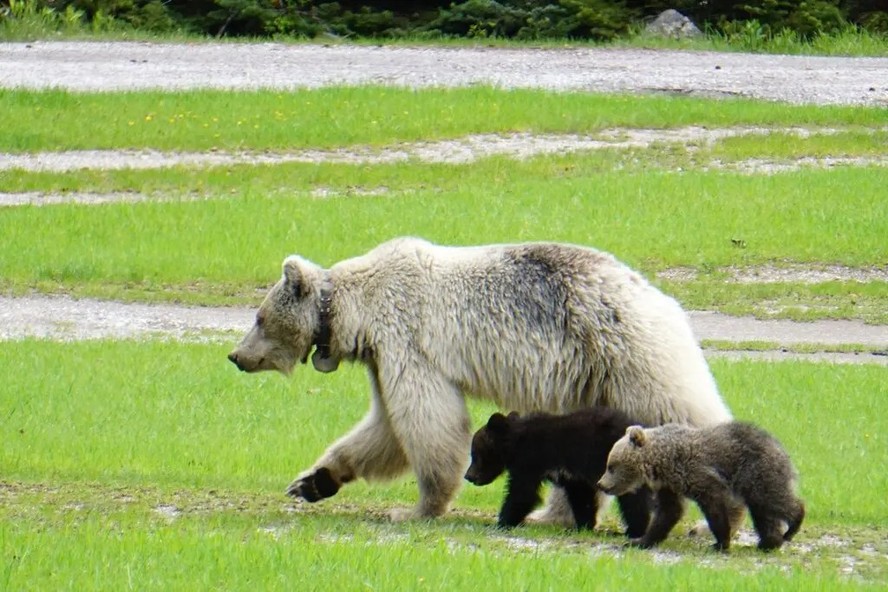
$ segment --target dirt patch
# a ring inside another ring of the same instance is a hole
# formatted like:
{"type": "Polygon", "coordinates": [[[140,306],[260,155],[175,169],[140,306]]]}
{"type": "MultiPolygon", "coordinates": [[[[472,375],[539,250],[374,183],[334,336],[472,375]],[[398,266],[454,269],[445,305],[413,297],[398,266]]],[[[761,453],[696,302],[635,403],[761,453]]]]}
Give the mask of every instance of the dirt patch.
{"type": "MultiPolygon", "coordinates": [[[[210,196],[193,194],[177,195],[164,194],[150,195],[132,192],[114,192],[105,194],[90,192],[74,192],[54,193],[25,192],[21,193],[0,193],[0,207],[9,207],[32,206],[38,207],[62,204],[75,204],[89,206],[95,206],[115,203],[168,202],[196,201],[225,198],[223,196],[210,196]]],[[[303,194],[307,196],[322,199],[331,199],[339,197],[359,197],[389,195],[391,191],[386,187],[367,188],[351,187],[344,190],[339,190],[327,187],[318,187],[303,194]]],[[[300,193],[295,192],[287,195],[291,197],[300,193]]]]}
{"type": "MultiPolygon", "coordinates": [[[[711,129],[691,126],[677,129],[636,129],[622,128],[608,129],[592,135],[519,133],[506,135],[482,134],[442,141],[403,143],[379,149],[360,146],[330,150],[313,149],[291,152],[163,152],[155,150],[90,150],[28,153],[0,153],[0,170],[21,170],[39,172],[67,172],[86,169],[96,170],[153,169],[181,166],[198,167],[300,163],[383,164],[414,161],[426,163],[465,164],[496,155],[523,160],[537,155],[609,149],[647,148],[657,143],[674,143],[690,146],[708,145],[725,138],[776,133],[790,134],[800,137],[838,133],[843,130],[831,128],[780,128],[776,129],[753,127],[719,128],[711,129]]],[[[747,161],[726,164],[716,161],[708,168],[728,168],[748,173],[773,172],[806,166],[888,166],[888,155],[869,158],[797,159],[789,162],[747,161]]]]}

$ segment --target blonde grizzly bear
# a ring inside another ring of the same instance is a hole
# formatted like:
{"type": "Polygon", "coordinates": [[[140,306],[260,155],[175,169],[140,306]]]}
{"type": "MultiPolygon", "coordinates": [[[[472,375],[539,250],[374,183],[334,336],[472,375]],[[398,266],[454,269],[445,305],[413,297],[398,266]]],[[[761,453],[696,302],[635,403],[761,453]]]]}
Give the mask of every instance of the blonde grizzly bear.
{"type": "Polygon", "coordinates": [[[625,435],[613,447],[608,458],[606,471],[598,483],[600,489],[611,495],[623,495],[647,486],[656,492],[656,511],[647,532],[632,543],[648,549],[664,540],[683,514],[685,496],[698,504],[716,540],[715,549],[726,552],[748,508],[759,539],[758,547],[763,550],[775,549],[791,539],[799,529],[805,514],[805,506],[795,493],[797,474],[787,453],[775,438],[760,428],[744,422],[731,422],[707,428],[695,429],[677,425],[669,425],[650,429],[634,426],[628,428],[625,435]]]}
{"type": "MultiPolygon", "coordinates": [[[[437,246],[421,239],[401,238],[382,244],[365,255],[342,261],[327,269],[294,255],[283,261],[283,277],[270,291],[257,312],[255,324],[228,358],[245,372],[273,370],[287,374],[311,354],[314,367],[321,372],[335,371],[341,361],[355,361],[367,367],[371,393],[369,413],[347,434],[332,444],[311,468],[296,477],[287,493],[313,501],[334,495],[343,484],[358,478],[383,480],[413,469],[421,494],[413,511],[393,513],[393,518],[438,516],[445,512],[458,489],[467,464],[471,434],[465,396],[487,399],[508,410],[563,413],[599,404],[619,409],[647,425],[680,422],[701,427],[731,419],[681,307],[609,254],[579,246],[550,243],[464,247],[437,246]]],[[[552,518],[573,523],[568,505],[561,503],[552,518]]]]}

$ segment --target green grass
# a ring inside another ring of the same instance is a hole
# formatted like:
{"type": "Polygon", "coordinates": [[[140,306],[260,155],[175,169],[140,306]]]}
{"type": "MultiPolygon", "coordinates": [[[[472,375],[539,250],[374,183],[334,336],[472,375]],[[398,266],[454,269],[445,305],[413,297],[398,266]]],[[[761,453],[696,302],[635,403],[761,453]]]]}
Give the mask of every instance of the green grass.
{"type": "MultiPolygon", "coordinates": [[[[194,282],[229,285],[246,292],[272,281],[285,254],[297,251],[325,265],[362,252],[395,235],[411,234],[450,244],[531,240],[559,240],[588,244],[610,251],[630,264],[650,271],[677,265],[702,266],[752,265],[775,260],[877,265],[888,259],[888,202],[884,197],[884,171],[875,167],[807,171],[762,177],[706,172],[627,174],[592,170],[559,178],[557,160],[548,160],[549,175],[535,176],[540,165],[528,165],[529,174],[522,174],[522,165],[500,158],[469,172],[454,166],[430,167],[441,175],[441,188],[417,189],[393,196],[327,199],[283,195],[279,184],[275,190],[249,184],[245,168],[240,191],[224,200],[189,202],[6,208],[0,209],[0,250],[18,255],[0,260],[0,275],[8,286],[26,287],[49,281],[63,285],[148,283],[187,287],[194,282]],[[483,176],[487,183],[479,189],[473,182],[483,176]],[[745,241],[745,248],[738,248],[732,239],[745,241]]],[[[336,186],[344,178],[341,167],[317,168],[308,184],[336,186]],[[337,171],[325,179],[323,170],[337,171]]],[[[310,165],[280,165],[270,177],[294,179],[294,184],[307,183],[300,173],[310,165]]],[[[352,167],[355,182],[360,183],[363,167],[352,167]]],[[[884,289],[871,288],[870,293],[883,296],[884,289]]],[[[403,169],[391,166],[393,177],[403,169]]]]}
{"type": "Polygon", "coordinates": [[[592,132],[611,127],[653,127],[751,125],[848,126],[883,127],[888,125],[886,109],[836,106],[799,106],[746,100],[714,101],[682,97],[605,96],[585,93],[554,93],[536,90],[503,90],[480,86],[471,88],[414,90],[382,87],[327,88],[292,92],[258,91],[227,91],[76,93],[64,91],[0,90],[0,151],[13,152],[84,149],[147,148],[168,150],[328,148],[356,144],[378,145],[396,142],[458,137],[474,133],[530,131],[541,132],[592,132]]]}
{"type": "MultiPolygon", "coordinates": [[[[437,165],[413,161],[393,164],[287,164],[56,173],[3,171],[5,191],[72,192],[134,192],[173,203],[116,204],[97,207],[69,206],[0,208],[0,248],[18,255],[0,261],[0,289],[17,295],[32,290],[133,300],[172,300],[208,304],[242,304],[255,302],[258,290],[274,280],[283,256],[295,250],[326,265],[363,252],[391,236],[411,234],[450,244],[560,239],[606,249],[648,274],[677,265],[704,271],[721,266],[784,262],[873,266],[887,261],[888,207],[883,166],[807,169],[768,176],[733,173],[712,168],[755,158],[788,162],[801,157],[847,156],[880,159],[888,125],[887,110],[844,107],[803,107],[748,101],[712,101],[684,98],[608,96],[498,90],[486,88],[417,91],[368,87],[294,92],[87,93],[0,91],[1,150],[20,151],[72,148],[106,148],[290,150],[397,146],[398,142],[459,138],[471,133],[542,132],[594,132],[607,128],[756,125],[777,130],[772,135],[722,139],[707,147],[660,142],[646,149],[615,149],[537,157],[522,161],[497,156],[462,165],[437,165]],[[803,139],[781,130],[802,126],[814,134],[803,139]]],[[[887,322],[885,282],[738,286],[706,272],[696,282],[661,284],[688,307],[804,319],[830,317],[887,322]]]]}
{"type": "MultiPolygon", "coordinates": [[[[502,496],[502,479],[489,487],[464,487],[450,516],[433,523],[388,524],[384,512],[416,502],[415,484],[410,476],[390,484],[353,484],[320,505],[293,504],[282,493],[284,486],[366,411],[368,389],[363,371],[349,366],[330,376],[299,367],[291,380],[275,375],[243,376],[225,361],[226,345],[98,341],[66,344],[30,341],[0,343],[0,373],[7,377],[0,391],[0,586],[9,589],[169,589],[173,588],[278,589],[300,584],[318,589],[399,588],[459,589],[475,585],[483,573],[486,588],[497,590],[595,587],[630,589],[744,588],[825,590],[883,581],[888,574],[883,529],[888,522],[883,499],[888,477],[880,468],[888,459],[888,426],[877,410],[887,394],[882,367],[715,361],[712,369],[737,418],[752,419],[775,433],[789,450],[802,475],[801,491],[810,511],[796,542],[777,555],[764,555],[741,545],[727,558],[707,551],[708,540],[688,539],[681,535],[694,516],[656,553],[620,551],[621,539],[609,533],[563,533],[552,527],[526,527],[505,535],[490,528],[502,496]],[[840,575],[848,557],[858,558],[854,580],[840,575]]],[[[475,426],[493,409],[488,404],[472,403],[475,426]]],[[[605,532],[619,527],[613,515],[605,523],[605,532]]]]}
{"type": "Polygon", "coordinates": [[[876,324],[888,324],[888,282],[872,281],[864,283],[851,281],[845,282],[835,281],[816,283],[788,282],[740,285],[726,282],[713,275],[693,282],[661,282],[660,287],[683,303],[688,309],[712,309],[735,315],[751,315],[762,318],[771,317],[807,321],[823,318],[853,318],[876,324]]]}
{"type": "Polygon", "coordinates": [[[885,147],[888,143],[888,129],[847,131],[831,134],[819,134],[803,139],[796,134],[774,131],[767,135],[752,135],[721,139],[706,154],[711,157],[728,159],[729,161],[750,158],[793,159],[803,157],[886,156],[885,147]]]}

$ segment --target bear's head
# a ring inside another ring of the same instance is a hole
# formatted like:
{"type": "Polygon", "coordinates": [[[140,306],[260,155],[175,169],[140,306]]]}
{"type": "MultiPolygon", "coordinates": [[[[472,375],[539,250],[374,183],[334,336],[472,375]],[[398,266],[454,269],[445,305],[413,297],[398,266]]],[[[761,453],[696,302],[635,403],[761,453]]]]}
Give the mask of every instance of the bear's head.
{"type": "Polygon", "coordinates": [[[481,486],[489,484],[505,471],[511,452],[513,441],[513,427],[520,415],[516,412],[511,412],[508,417],[500,413],[493,413],[486,424],[474,434],[471,445],[471,463],[465,475],[465,479],[474,484],[481,486]]]}
{"type": "Polygon", "coordinates": [[[624,436],[614,444],[609,454],[605,473],[598,482],[598,488],[607,494],[619,496],[635,491],[645,484],[644,457],[645,449],[649,444],[646,432],[641,426],[636,425],[628,427],[624,436]]]}
{"type": "MultiPolygon", "coordinates": [[[[282,277],[268,292],[256,315],[255,324],[228,358],[242,371],[251,372],[274,370],[288,375],[298,360],[305,363],[316,340],[320,325],[323,286],[325,273],[321,267],[300,257],[293,255],[284,260],[282,277]]],[[[316,367],[323,371],[336,370],[337,360],[327,364],[328,359],[317,360],[313,359],[316,367]]]]}

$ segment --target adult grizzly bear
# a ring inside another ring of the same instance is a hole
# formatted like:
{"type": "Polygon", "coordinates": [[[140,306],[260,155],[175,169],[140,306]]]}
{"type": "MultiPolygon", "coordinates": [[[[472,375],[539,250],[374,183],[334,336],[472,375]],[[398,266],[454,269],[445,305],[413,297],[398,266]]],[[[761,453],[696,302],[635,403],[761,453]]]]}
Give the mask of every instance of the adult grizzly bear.
{"type": "MultiPolygon", "coordinates": [[[[488,399],[508,410],[561,413],[595,405],[612,406],[649,425],[677,422],[701,427],[731,419],[680,306],[612,256],[590,248],[550,243],[464,247],[441,247],[414,237],[388,241],[362,256],[346,260],[326,269],[295,255],[283,261],[283,278],[271,289],[257,312],[255,325],[228,358],[244,372],[274,370],[288,374],[298,360],[305,362],[314,347],[312,362],[320,372],[334,371],[341,360],[358,361],[367,366],[371,388],[370,411],[350,432],[331,445],[312,468],[297,476],[287,493],[313,502],[335,494],[342,484],[359,477],[369,479],[393,478],[412,467],[420,489],[419,505],[408,514],[394,513],[393,518],[438,516],[446,511],[460,484],[468,461],[471,431],[464,395],[488,399]]],[[[572,521],[563,495],[554,497],[549,518],[572,521]]]]}

